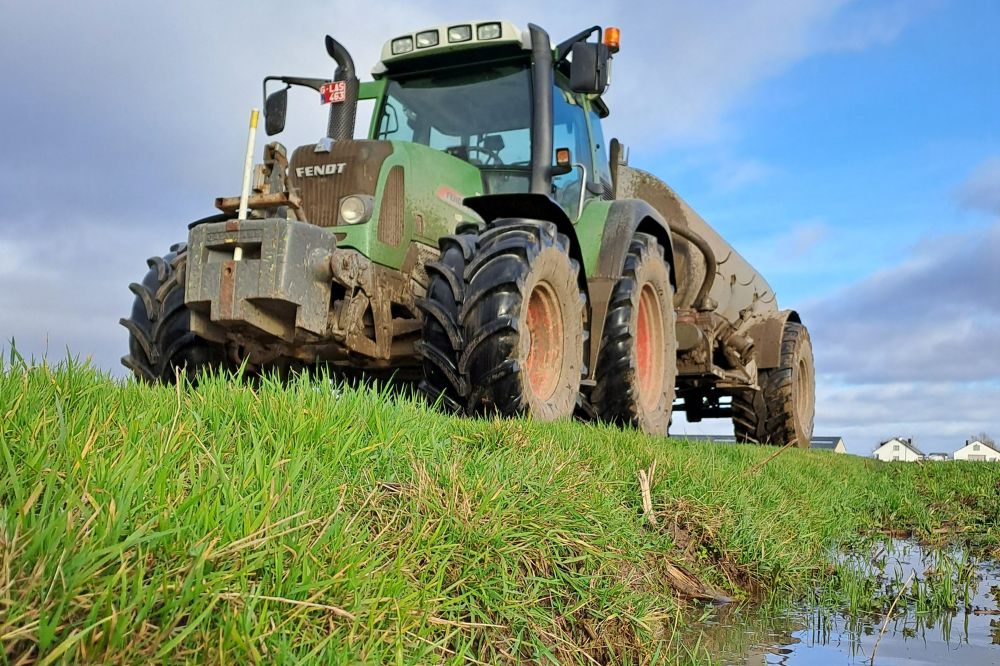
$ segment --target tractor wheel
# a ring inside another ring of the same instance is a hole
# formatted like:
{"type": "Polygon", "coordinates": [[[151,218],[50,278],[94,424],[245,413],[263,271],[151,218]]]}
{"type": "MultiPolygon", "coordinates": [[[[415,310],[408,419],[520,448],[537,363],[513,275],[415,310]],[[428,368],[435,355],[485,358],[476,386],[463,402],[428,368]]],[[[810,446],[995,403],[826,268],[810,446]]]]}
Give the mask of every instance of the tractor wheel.
{"type": "Polygon", "coordinates": [[[132,283],[129,288],[136,296],[130,317],[119,321],[129,332],[129,354],[122,358],[122,363],[140,379],[150,383],[175,383],[178,371],[183,371],[189,380],[194,381],[199,370],[206,368],[227,368],[228,364],[224,346],[198,337],[190,331],[190,313],[184,303],[184,278],[186,262],[186,244],[180,243],[170,247],[170,253],[163,257],[152,257],[146,261],[150,269],[140,283],[132,283]]]}
{"type": "Polygon", "coordinates": [[[779,367],[759,371],[758,379],[761,389],[735,392],[732,399],[734,432],[738,442],[783,445],[792,443],[801,448],[809,447],[813,429],[815,402],[815,376],[811,343],[807,329],[802,324],[790,321],[785,324],[782,337],[779,367]]]}
{"type": "Polygon", "coordinates": [[[458,367],[464,339],[458,316],[465,294],[464,272],[476,249],[477,236],[474,229],[443,237],[438,241],[441,253],[439,261],[427,264],[426,269],[430,278],[425,298],[419,299],[417,304],[424,314],[422,337],[415,345],[422,358],[424,376],[418,387],[432,404],[437,404],[449,411],[459,413],[464,412],[468,390],[468,381],[458,367]]]}
{"type": "Polygon", "coordinates": [[[676,337],[672,287],[663,249],[652,235],[637,233],[631,243],[622,274],[613,290],[600,347],[596,369],[596,385],[591,395],[600,419],[638,428],[649,434],[666,435],[670,422],[676,382],[676,337]]]}
{"type": "Polygon", "coordinates": [[[586,335],[584,320],[586,300],[578,282],[579,265],[569,255],[569,241],[552,223],[518,219],[497,220],[480,238],[479,248],[467,271],[468,287],[461,317],[466,344],[460,366],[467,373],[470,387],[468,405],[471,412],[530,416],[541,421],[572,417],[579,400],[586,335]]]}

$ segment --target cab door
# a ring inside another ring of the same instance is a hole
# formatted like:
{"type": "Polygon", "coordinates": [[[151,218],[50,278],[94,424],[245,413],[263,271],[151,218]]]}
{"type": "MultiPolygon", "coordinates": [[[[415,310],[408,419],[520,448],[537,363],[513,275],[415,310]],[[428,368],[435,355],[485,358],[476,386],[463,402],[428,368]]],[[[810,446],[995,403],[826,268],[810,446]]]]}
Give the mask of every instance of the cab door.
{"type": "MultiPolygon", "coordinates": [[[[554,151],[567,148],[570,152],[571,171],[552,178],[553,198],[565,211],[571,220],[576,221],[582,212],[581,202],[585,204],[588,197],[594,196],[587,184],[594,182],[594,159],[587,118],[585,102],[580,95],[569,90],[568,85],[564,87],[560,81],[556,83],[553,96],[553,143],[554,151]]],[[[554,152],[552,160],[556,164],[556,156],[554,152]]]]}

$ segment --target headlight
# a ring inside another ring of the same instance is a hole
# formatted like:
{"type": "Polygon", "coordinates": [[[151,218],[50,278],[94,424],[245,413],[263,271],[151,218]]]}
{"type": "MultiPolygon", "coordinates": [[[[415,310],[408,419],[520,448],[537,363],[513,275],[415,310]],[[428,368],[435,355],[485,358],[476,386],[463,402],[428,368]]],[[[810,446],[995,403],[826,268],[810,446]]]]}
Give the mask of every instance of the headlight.
{"type": "Polygon", "coordinates": [[[356,195],[350,195],[343,198],[340,203],[339,212],[340,221],[345,224],[356,224],[367,221],[371,217],[373,207],[371,197],[356,195]]]}
{"type": "Polygon", "coordinates": [[[459,26],[455,26],[448,29],[448,41],[452,43],[468,41],[472,39],[472,29],[471,25],[461,25],[459,26]]]}
{"type": "Polygon", "coordinates": [[[432,30],[419,33],[416,36],[416,44],[417,48],[425,48],[438,45],[439,41],[439,34],[437,30],[432,30]]]}
{"type": "Polygon", "coordinates": [[[393,55],[398,55],[411,52],[414,48],[414,43],[412,37],[407,36],[393,40],[391,44],[391,51],[393,55]]]}
{"type": "Polygon", "coordinates": [[[501,27],[500,23],[485,23],[487,24],[482,24],[477,27],[477,38],[480,40],[490,40],[499,38],[501,35],[501,27]]]}

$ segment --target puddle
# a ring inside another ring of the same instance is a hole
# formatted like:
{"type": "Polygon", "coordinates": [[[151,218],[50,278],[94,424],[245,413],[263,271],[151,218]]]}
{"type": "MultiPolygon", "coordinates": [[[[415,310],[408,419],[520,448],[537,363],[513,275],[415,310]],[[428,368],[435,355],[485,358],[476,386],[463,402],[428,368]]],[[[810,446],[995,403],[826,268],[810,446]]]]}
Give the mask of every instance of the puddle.
{"type": "Polygon", "coordinates": [[[1000,663],[1000,562],[973,560],[960,551],[926,551],[912,543],[898,542],[883,544],[864,556],[852,555],[841,559],[850,594],[836,599],[820,590],[813,601],[778,610],[751,607],[719,609],[697,625],[693,652],[727,664],[869,664],[875,652],[874,664],[964,664],[974,666],[1000,663]],[[888,607],[899,595],[898,602],[882,634],[888,607]]]}

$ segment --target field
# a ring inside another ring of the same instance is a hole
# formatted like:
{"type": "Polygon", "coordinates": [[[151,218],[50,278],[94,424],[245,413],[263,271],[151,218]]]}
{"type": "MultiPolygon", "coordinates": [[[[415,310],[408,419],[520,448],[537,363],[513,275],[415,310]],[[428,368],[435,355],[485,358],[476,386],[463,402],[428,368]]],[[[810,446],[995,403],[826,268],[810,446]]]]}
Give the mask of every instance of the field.
{"type": "Polygon", "coordinates": [[[404,396],[307,380],[249,386],[224,378],[207,378],[196,388],[154,388],[111,379],[84,364],[28,365],[12,354],[0,376],[0,663],[193,661],[219,663],[319,661],[323,663],[656,663],[667,660],[700,661],[708,656],[677,640],[692,609],[709,599],[781,599],[814,593],[820,581],[828,594],[850,594],[851,576],[837,577],[833,549],[888,529],[920,539],[954,539],[996,555],[1000,534],[1000,465],[950,463],[891,465],[823,452],[711,444],[659,439],[606,426],[452,419],[404,396]],[[650,481],[644,497],[639,471],[650,481]]]}

